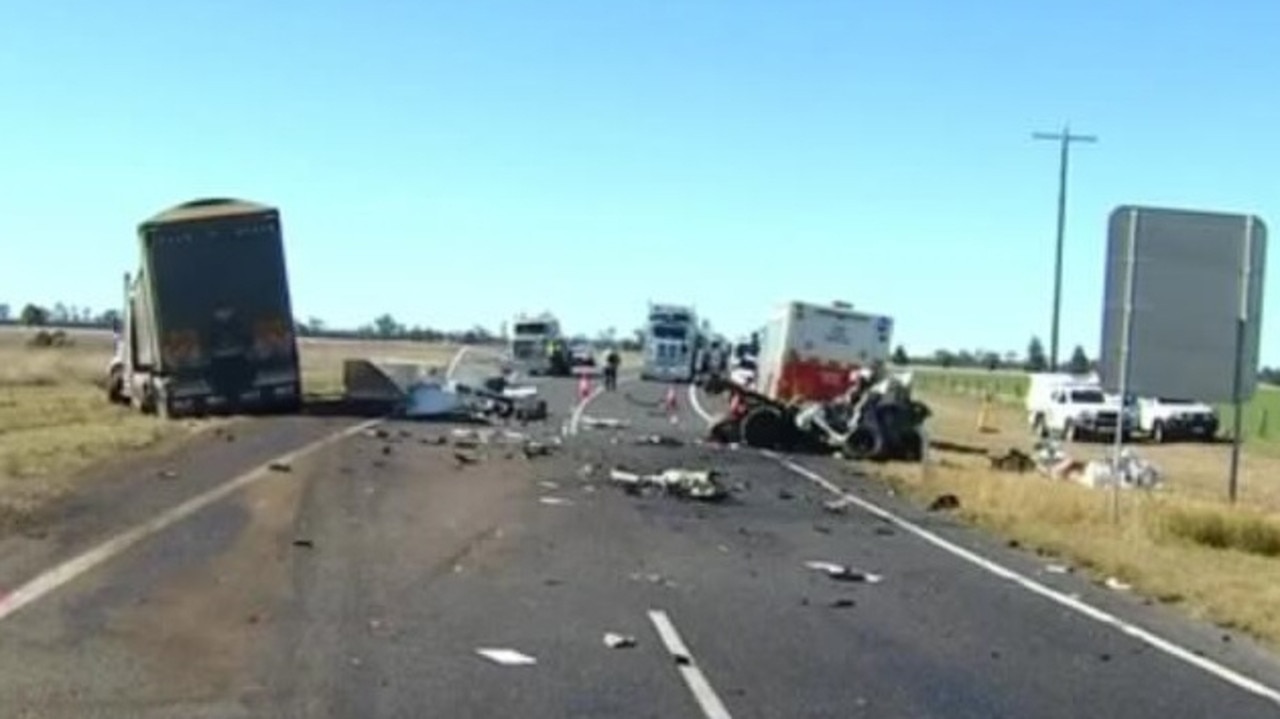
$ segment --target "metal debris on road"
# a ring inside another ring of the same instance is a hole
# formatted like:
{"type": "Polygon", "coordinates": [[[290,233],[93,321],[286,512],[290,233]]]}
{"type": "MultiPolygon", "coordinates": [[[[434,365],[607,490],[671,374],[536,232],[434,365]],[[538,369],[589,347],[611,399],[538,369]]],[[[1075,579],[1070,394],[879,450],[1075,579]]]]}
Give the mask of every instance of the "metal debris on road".
{"type": "Polygon", "coordinates": [[[571,505],[572,501],[564,498],[549,496],[540,497],[539,502],[546,505],[559,506],[564,506],[571,505]]]}
{"type": "Polygon", "coordinates": [[[841,497],[841,498],[824,502],[823,507],[824,511],[833,514],[845,514],[850,503],[847,497],[841,497]]]}
{"type": "Polygon", "coordinates": [[[165,479],[175,479],[178,477],[178,473],[175,470],[167,469],[161,471],[157,473],[160,478],[165,479]]]}
{"type": "Polygon", "coordinates": [[[432,436],[422,437],[419,442],[425,445],[436,446],[447,444],[448,440],[445,436],[434,435],[432,436]]]}
{"type": "Polygon", "coordinates": [[[961,504],[957,495],[948,493],[937,496],[926,509],[931,512],[956,510],[960,508],[961,504]]]}
{"type": "Polygon", "coordinates": [[[527,440],[520,450],[526,459],[532,459],[536,457],[550,456],[551,452],[550,446],[534,440],[527,440]]]}
{"type": "Polygon", "coordinates": [[[678,438],[667,435],[659,434],[650,434],[636,438],[635,444],[642,445],[669,447],[679,447],[684,446],[684,442],[678,438]]]}
{"type": "Polygon", "coordinates": [[[616,649],[631,648],[637,646],[637,639],[633,636],[609,632],[604,634],[603,641],[605,646],[611,649],[616,649]]]}
{"type": "Polygon", "coordinates": [[[1050,564],[1045,566],[1045,571],[1055,574],[1067,574],[1071,572],[1071,568],[1066,565],[1060,564],[1050,564]]]}
{"type": "Polygon", "coordinates": [[[835,580],[842,581],[872,583],[878,583],[884,580],[882,576],[872,573],[860,571],[848,566],[826,561],[807,561],[804,565],[810,569],[823,572],[835,580]]]}
{"type": "Polygon", "coordinates": [[[514,666],[531,665],[536,664],[537,661],[535,657],[522,653],[513,649],[503,648],[478,648],[476,651],[479,655],[496,663],[508,666],[514,666]]]}
{"type": "Polygon", "coordinates": [[[269,470],[276,472],[290,472],[292,468],[290,463],[283,461],[273,461],[268,466],[269,470]]]}
{"type": "Polygon", "coordinates": [[[538,481],[538,485],[544,489],[553,490],[559,489],[560,485],[556,482],[548,480],[538,481]]]}
{"type": "Polygon", "coordinates": [[[789,490],[785,488],[780,488],[777,493],[778,499],[786,501],[794,499],[794,494],[789,490]]]}
{"type": "Polygon", "coordinates": [[[478,463],[480,461],[477,457],[465,454],[461,452],[454,452],[453,456],[457,466],[460,467],[478,463]]]}
{"type": "Polygon", "coordinates": [[[299,538],[292,541],[293,546],[301,548],[313,548],[314,544],[313,540],[303,538],[299,538]]]}
{"type": "Polygon", "coordinates": [[[596,417],[583,415],[580,420],[581,425],[590,428],[614,429],[630,427],[630,423],[626,420],[617,418],[601,417],[596,417]]]}
{"type": "Polygon", "coordinates": [[[714,470],[692,470],[680,468],[671,468],[657,474],[643,475],[618,469],[611,470],[610,477],[612,481],[621,485],[632,493],[642,492],[645,487],[655,487],[663,490],[667,493],[680,498],[714,502],[727,499],[727,492],[718,480],[714,470]]]}
{"type": "Polygon", "coordinates": [[[992,469],[1011,472],[1024,473],[1036,469],[1036,461],[1028,454],[1016,448],[1012,448],[1002,455],[989,455],[988,458],[992,469]]]}
{"type": "Polygon", "coordinates": [[[829,606],[833,608],[851,608],[856,606],[855,600],[847,598],[838,598],[830,602],[829,606]]]}

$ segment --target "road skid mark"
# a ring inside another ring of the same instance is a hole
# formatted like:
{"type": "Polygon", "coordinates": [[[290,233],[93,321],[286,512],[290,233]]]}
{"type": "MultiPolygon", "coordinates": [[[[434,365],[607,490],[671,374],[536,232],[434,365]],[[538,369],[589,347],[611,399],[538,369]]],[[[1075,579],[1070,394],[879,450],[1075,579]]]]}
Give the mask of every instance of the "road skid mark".
{"type": "Polygon", "coordinates": [[[774,452],[765,450],[761,453],[775,460],[788,469],[835,495],[845,504],[853,505],[882,520],[892,524],[949,553],[986,571],[1080,614],[1099,623],[1109,626],[1187,664],[1191,665],[1236,687],[1280,706],[1280,690],[1200,655],[1173,642],[1083,601],[1077,596],[1058,591],[1038,582],[1031,578],[950,541],[874,503],[849,493],[819,474],[774,452]]]}
{"type": "Polygon", "coordinates": [[[264,478],[279,475],[271,467],[278,464],[293,464],[303,457],[329,445],[359,433],[381,422],[381,419],[373,419],[351,426],[272,459],[251,470],[188,500],[42,573],[0,598],[0,622],[5,619],[109,560],[123,553],[135,545],[247,486],[264,478]]]}

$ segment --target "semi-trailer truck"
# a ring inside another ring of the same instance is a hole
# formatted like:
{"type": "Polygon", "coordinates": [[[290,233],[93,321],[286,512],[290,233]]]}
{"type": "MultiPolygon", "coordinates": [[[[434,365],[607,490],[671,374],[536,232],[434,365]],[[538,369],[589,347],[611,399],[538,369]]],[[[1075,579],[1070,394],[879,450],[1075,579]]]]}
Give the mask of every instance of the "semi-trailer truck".
{"type": "Polygon", "coordinates": [[[301,376],[279,212],[274,207],[238,199],[212,198],[189,201],[164,211],[139,224],[140,261],[135,275],[125,274],[125,297],[115,356],[109,367],[109,399],[170,418],[208,413],[296,411],[302,402],[301,376]]]}

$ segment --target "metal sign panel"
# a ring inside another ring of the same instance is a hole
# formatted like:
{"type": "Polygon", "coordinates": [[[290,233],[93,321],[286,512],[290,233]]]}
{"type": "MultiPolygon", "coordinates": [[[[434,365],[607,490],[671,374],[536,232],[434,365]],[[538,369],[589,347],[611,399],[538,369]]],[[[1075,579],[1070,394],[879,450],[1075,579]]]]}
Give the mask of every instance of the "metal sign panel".
{"type": "Polygon", "coordinates": [[[1266,227],[1259,218],[1252,216],[1130,206],[1115,209],[1109,220],[1105,294],[1099,374],[1107,391],[1118,392],[1127,363],[1129,393],[1141,396],[1181,397],[1208,402],[1232,402],[1236,386],[1237,350],[1240,344],[1239,398],[1248,399],[1256,388],[1259,357],[1266,241],[1266,227]]]}

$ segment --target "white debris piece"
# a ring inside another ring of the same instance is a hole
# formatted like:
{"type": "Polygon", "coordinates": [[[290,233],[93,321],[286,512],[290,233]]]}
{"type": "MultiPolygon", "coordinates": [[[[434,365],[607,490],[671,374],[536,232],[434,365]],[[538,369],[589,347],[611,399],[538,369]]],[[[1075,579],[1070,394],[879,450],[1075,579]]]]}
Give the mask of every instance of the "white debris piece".
{"type": "Polygon", "coordinates": [[[503,648],[479,648],[475,651],[480,655],[496,663],[509,666],[530,665],[536,664],[536,658],[522,653],[513,649],[503,648]]]}
{"type": "Polygon", "coordinates": [[[1118,478],[1120,487],[1124,489],[1152,489],[1158,486],[1161,480],[1159,471],[1153,464],[1140,458],[1131,448],[1124,448],[1121,453],[1118,464],[1113,459],[1103,460],[1094,460],[1087,463],[1078,481],[1084,485],[1096,488],[1112,486],[1118,478]]]}
{"type": "Polygon", "coordinates": [[[637,642],[635,636],[626,635],[610,632],[604,634],[603,641],[605,646],[611,649],[615,649],[630,648],[636,646],[637,642]]]}
{"type": "Polygon", "coordinates": [[[842,564],[826,561],[806,561],[805,566],[810,569],[823,572],[833,579],[841,581],[852,581],[873,584],[883,581],[883,576],[876,574],[857,570],[842,564]]]}
{"type": "Polygon", "coordinates": [[[549,496],[542,496],[539,500],[543,505],[562,506],[571,505],[572,501],[564,498],[549,496]]]}
{"type": "Polygon", "coordinates": [[[637,488],[648,485],[661,488],[669,493],[686,498],[709,501],[720,500],[727,496],[726,490],[716,479],[716,473],[712,470],[694,470],[679,468],[672,468],[656,474],[642,475],[632,472],[615,469],[611,470],[610,477],[612,481],[637,488]]]}
{"type": "Polygon", "coordinates": [[[580,421],[582,425],[591,428],[624,428],[629,426],[629,422],[623,419],[602,417],[595,417],[587,415],[583,415],[580,421]]]}

